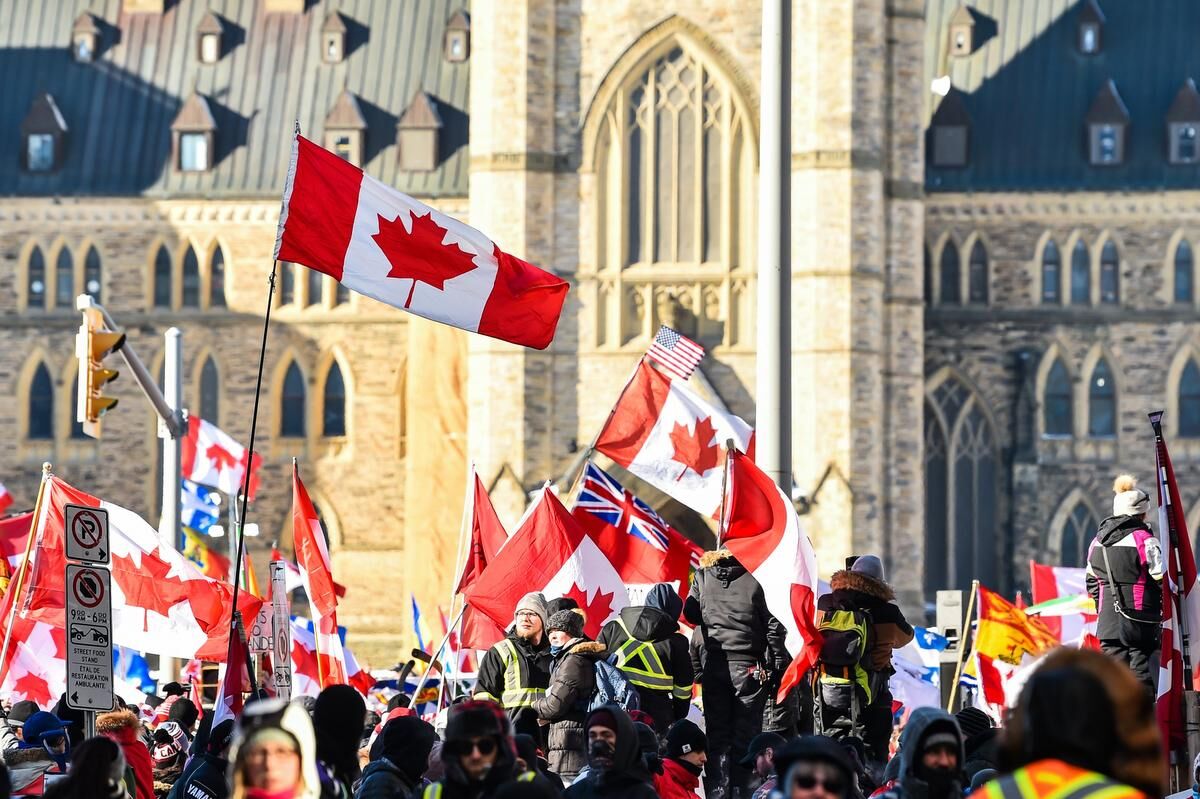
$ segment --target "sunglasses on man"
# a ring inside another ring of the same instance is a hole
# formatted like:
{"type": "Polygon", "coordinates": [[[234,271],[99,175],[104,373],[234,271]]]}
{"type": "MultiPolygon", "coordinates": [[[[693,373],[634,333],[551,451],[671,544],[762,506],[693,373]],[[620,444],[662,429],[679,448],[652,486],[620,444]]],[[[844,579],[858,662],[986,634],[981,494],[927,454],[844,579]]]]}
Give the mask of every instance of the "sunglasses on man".
{"type": "Polygon", "coordinates": [[[459,740],[447,741],[444,746],[453,756],[464,757],[470,756],[476,750],[485,757],[490,755],[496,751],[497,745],[494,739],[488,738],[482,738],[475,740],[459,740]]]}
{"type": "Polygon", "coordinates": [[[838,796],[842,795],[846,787],[845,782],[836,777],[827,777],[823,778],[811,772],[801,772],[794,775],[792,781],[793,787],[797,787],[803,790],[812,790],[819,786],[824,792],[838,796]]]}

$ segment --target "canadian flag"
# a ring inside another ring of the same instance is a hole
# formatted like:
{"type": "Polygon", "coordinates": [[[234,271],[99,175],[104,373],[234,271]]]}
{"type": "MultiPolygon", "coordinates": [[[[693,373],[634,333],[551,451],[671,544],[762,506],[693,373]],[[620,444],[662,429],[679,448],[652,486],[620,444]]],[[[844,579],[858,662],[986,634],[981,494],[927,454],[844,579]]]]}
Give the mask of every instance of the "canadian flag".
{"type": "Polygon", "coordinates": [[[4,558],[8,565],[8,573],[13,574],[23,561],[34,514],[30,512],[6,518],[0,520],[0,557],[4,558]]]}
{"type": "Polygon", "coordinates": [[[617,570],[593,540],[584,531],[549,488],[543,488],[521,525],[466,593],[468,604],[489,618],[499,627],[506,628],[512,622],[516,606],[525,593],[540,591],[547,598],[572,597],[586,615],[585,632],[594,639],[604,625],[630,603],[627,590],[617,570]]]}
{"type": "MultiPolygon", "coordinates": [[[[464,594],[483,573],[485,568],[496,556],[507,540],[508,536],[478,475],[473,472],[471,510],[471,534],[470,549],[457,584],[456,593],[464,594]]],[[[469,606],[464,609],[461,621],[459,637],[463,646],[473,649],[488,649],[504,637],[504,629],[482,613],[469,606]]]]}
{"type": "Polygon", "coordinates": [[[545,349],[552,341],[568,288],[567,282],[506,252],[479,231],[381,183],[338,156],[296,134],[274,257],[303,265],[329,275],[351,289],[385,303],[438,322],[524,346],[545,349]]]}
{"type": "MultiPolygon", "coordinates": [[[[304,618],[292,616],[291,621],[291,634],[292,696],[317,696],[322,689],[317,663],[317,652],[312,623],[304,618]]],[[[349,676],[347,682],[365,696],[374,687],[375,681],[368,670],[360,667],[356,661],[350,649],[346,647],[344,651],[349,676]]]]}
{"type": "MultiPolygon", "coordinates": [[[[65,592],[64,577],[65,505],[74,504],[108,511],[112,583],[113,643],[136,650],[166,656],[222,662],[227,655],[233,587],[205,576],[177,550],[160,544],[158,532],[133,512],[91,496],[54,477],[48,477],[25,577],[14,576],[13,585],[21,584],[21,591],[7,591],[0,615],[0,635],[9,620],[10,601],[18,603],[8,663],[0,664],[5,674],[0,694],[17,689],[17,682],[28,672],[53,687],[65,680],[65,592]]],[[[257,614],[261,602],[244,594],[238,603],[249,619],[257,614]]]]}
{"type": "Polygon", "coordinates": [[[318,654],[319,677],[322,687],[347,683],[346,659],[337,627],[337,596],[332,574],[331,562],[320,521],[298,473],[298,467],[293,463],[293,543],[302,580],[314,616],[316,650],[318,654]]]}
{"type": "MultiPolygon", "coordinates": [[[[1079,595],[1086,596],[1086,570],[1082,568],[1066,567],[1046,565],[1030,560],[1032,603],[1036,605],[1058,598],[1079,595]]],[[[1046,627],[1064,644],[1080,646],[1088,634],[1095,636],[1097,616],[1093,614],[1074,613],[1062,616],[1039,616],[1046,627]]]]}
{"type": "Polygon", "coordinates": [[[597,440],[596,449],[632,473],[702,514],[713,516],[719,511],[722,492],[721,452],[725,441],[732,439],[739,450],[752,453],[753,431],[740,417],[719,411],[688,388],[685,383],[670,378],[643,360],[639,365],[634,377],[619,398],[612,414],[597,440]]]}
{"type": "Polygon", "coordinates": [[[13,504],[15,500],[11,494],[3,484],[0,484],[0,513],[4,512],[9,507],[13,504]]]}
{"type": "MultiPolygon", "coordinates": [[[[203,485],[215,487],[229,497],[236,498],[241,494],[244,485],[247,450],[234,439],[215,425],[195,416],[189,416],[187,434],[181,442],[181,472],[183,478],[203,485]]],[[[249,489],[249,499],[253,500],[258,484],[258,470],[261,465],[261,457],[255,453],[249,489]]]]}
{"type": "Polygon", "coordinates": [[[244,702],[244,694],[250,690],[246,644],[240,634],[230,637],[226,660],[213,707],[213,727],[226,719],[235,719],[240,716],[244,702]]]}
{"type": "Polygon", "coordinates": [[[756,579],[762,587],[767,608],[786,629],[786,647],[793,658],[781,681],[778,696],[783,698],[816,661],[823,640],[816,623],[816,597],[819,589],[815,551],[808,537],[800,531],[798,519],[792,503],[769,477],[755,466],[750,457],[736,451],[730,453],[730,475],[728,521],[722,543],[756,579]]]}

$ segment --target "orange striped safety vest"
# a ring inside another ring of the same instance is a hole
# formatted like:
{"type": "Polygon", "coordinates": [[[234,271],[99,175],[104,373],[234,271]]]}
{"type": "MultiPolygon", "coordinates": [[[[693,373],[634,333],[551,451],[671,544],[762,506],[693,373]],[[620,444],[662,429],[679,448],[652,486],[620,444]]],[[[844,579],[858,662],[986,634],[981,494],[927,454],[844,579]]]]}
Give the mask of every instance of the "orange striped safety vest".
{"type": "Polygon", "coordinates": [[[1147,799],[1143,793],[1132,787],[1115,781],[1099,773],[1079,768],[1058,760],[1041,760],[1028,765],[1010,774],[999,777],[987,783],[971,794],[969,799],[1147,799]]]}

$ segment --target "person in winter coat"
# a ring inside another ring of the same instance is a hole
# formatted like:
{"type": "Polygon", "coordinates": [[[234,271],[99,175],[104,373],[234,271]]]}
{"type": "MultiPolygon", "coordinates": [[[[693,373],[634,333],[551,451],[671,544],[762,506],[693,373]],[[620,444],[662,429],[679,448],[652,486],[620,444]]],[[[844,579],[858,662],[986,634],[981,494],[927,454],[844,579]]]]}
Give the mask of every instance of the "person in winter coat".
{"type": "Polygon", "coordinates": [[[422,783],[422,777],[427,768],[431,750],[437,738],[435,730],[430,724],[415,716],[405,716],[388,721],[380,735],[381,745],[379,757],[368,764],[363,772],[363,777],[354,795],[355,799],[407,799],[422,783]]]}
{"type": "Polygon", "coordinates": [[[316,738],[310,718],[300,705],[272,698],[258,700],[247,705],[238,721],[237,731],[231,750],[230,782],[232,799],[250,799],[255,796],[269,796],[273,799],[318,799],[322,793],[316,754],[316,738]]]}
{"type": "Polygon", "coordinates": [[[613,797],[621,799],[657,799],[657,794],[651,783],[651,778],[640,751],[638,737],[632,721],[624,710],[615,705],[603,705],[590,713],[585,723],[588,742],[588,776],[568,787],[564,795],[568,799],[596,799],[600,797],[613,797]]]}
{"type": "Polygon", "coordinates": [[[705,778],[705,789],[708,799],[725,799],[735,788],[745,795],[751,772],[736,763],[735,748],[739,754],[743,746],[762,730],[764,711],[774,678],[783,672],[791,660],[784,645],[785,629],[767,608],[762,586],[729,551],[723,549],[704,554],[685,607],[685,619],[702,630],[704,670],[702,680],[706,728],[709,732],[710,756],[705,778]]]}
{"type": "Polygon", "coordinates": [[[119,710],[97,715],[96,720],[96,733],[112,740],[121,747],[125,760],[133,775],[136,795],[133,799],[155,799],[152,758],[146,744],[141,737],[141,724],[136,714],[127,710],[119,710]]]}
{"type": "Polygon", "coordinates": [[[168,794],[168,799],[227,799],[230,789],[227,774],[229,770],[228,754],[233,739],[234,723],[232,719],[225,719],[210,730],[202,748],[187,763],[181,775],[168,794]]]}
{"type": "Polygon", "coordinates": [[[901,735],[899,753],[895,756],[901,761],[894,786],[882,795],[886,799],[961,799],[965,784],[962,773],[964,758],[962,734],[954,717],[939,708],[923,707],[913,710],[901,735]]]}
{"type": "Polygon", "coordinates": [[[516,731],[534,736],[536,740],[544,740],[537,722],[537,715],[532,709],[533,703],[543,696],[549,684],[552,658],[546,629],[549,622],[546,600],[541,593],[530,593],[523,597],[516,607],[513,626],[507,637],[489,649],[480,662],[474,697],[498,703],[504,708],[516,731]]]}
{"type": "Polygon", "coordinates": [[[963,734],[965,757],[963,770],[968,783],[974,781],[975,775],[984,770],[997,770],[999,758],[998,737],[999,731],[993,727],[991,719],[982,711],[974,707],[967,707],[956,713],[955,717],[963,734]]]}
{"type": "Polygon", "coordinates": [[[178,723],[169,721],[162,724],[154,731],[151,752],[153,788],[156,799],[164,799],[181,776],[187,757],[189,742],[183,729],[178,723]]]}
{"type": "Polygon", "coordinates": [[[776,752],[775,762],[780,774],[779,791],[776,795],[789,799],[853,799],[853,767],[848,753],[841,745],[829,738],[815,735],[794,738],[776,752]]]}
{"type": "Polygon", "coordinates": [[[547,758],[551,770],[565,782],[573,781],[586,762],[586,742],[583,724],[587,715],[588,705],[595,690],[595,662],[605,656],[605,647],[584,637],[584,616],[577,610],[562,610],[551,616],[548,627],[553,662],[549,687],[544,695],[534,701],[533,708],[540,720],[549,724],[547,743],[547,758]]]}
{"type": "Polygon", "coordinates": [[[69,769],[66,777],[56,782],[45,791],[44,799],[128,799],[124,781],[126,763],[120,745],[107,737],[98,736],[84,741],[72,752],[69,769]]]}
{"type": "Polygon", "coordinates": [[[488,700],[469,700],[452,706],[449,712],[441,754],[445,775],[441,780],[426,786],[419,793],[414,792],[413,799],[494,799],[501,788],[515,780],[538,783],[540,779],[534,771],[516,775],[516,751],[508,718],[503,708],[488,700]]]}
{"type": "MultiPolygon", "coordinates": [[[[869,756],[878,763],[886,762],[892,726],[892,697],[888,682],[894,671],[891,662],[893,650],[901,648],[913,640],[914,631],[895,602],[895,593],[885,580],[882,562],[876,555],[865,555],[857,558],[850,569],[834,572],[830,582],[831,592],[818,598],[818,609],[824,615],[841,610],[858,611],[867,617],[869,626],[867,639],[869,648],[860,664],[866,672],[871,701],[864,703],[860,716],[869,756]]],[[[829,726],[829,710],[827,706],[825,728],[829,726]]]]}
{"type": "Polygon", "coordinates": [[[347,799],[352,795],[351,788],[361,775],[358,757],[358,750],[366,716],[366,709],[362,695],[352,686],[340,684],[326,687],[318,696],[313,710],[312,721],[316,737],[318,766],[324,799],[347,799]]]}
{"type": "Polygon", "coordinates": [[[22,739],[17,749],[6,749],[1,753],[6,766],[9,770],[13,790],[19,793],[44,779],[47,786],[66,773],[70,758],[71,746],[68,732],[72,724],[46,711],[38,711],[29,716],[24,725],[22,739]]]}
{"type": "Polygon", "coordinates": [[[666,756],[662,762],[662,773],[654,777],[654,787],[661,799],[690,799],[695,796],[707,759],[707,738],[696,724],[686,719],[681,719],[671,726],[666,735],[666,756]]]}
{"type": "Polygon", "coordinates": [[[627,607],[621,610],[619,616],[604,626],[597,640],[606,647],[609,656],[616,656],[615,664],[638,690],[641,709],[650,715],[659,734],[664,734],[675,720],[686,717],[692,694],[694,675],[687,638],[679,631],[679,619],[684,603],[671,585],[663,583],[654,586],[649,592],[643,605],[627,607]]]}
{"type": "Polygon", "coordinates": [[[988,783],[973,794],[974,799],[992,799],[1058,797],[1120,799],[1166,796],[1160,739],[1153,706],[1135,677],[1123,665],[1100,653],[1088,650],[1061,648],[1049,653],[1028,680],[1000,735],[1000,777],[988,783]]]}
{"type": "Polygon", "coordinates": [[[1160,584],[1164,573],[1164,562],[1160,543],[1145,519],[1149,504],[1148,494],[1136,488],[1136,480],[1131,475],[1120,475],[1114,482],[1113,515],[1102,522],[1088,550],[1086,583],[1088,592],[1098,608],[1097,636],[1104,652],[1126,663],[1147,688],[1150,697],[1155,696],[1162,613],[1162,592],[1160,584]]]}

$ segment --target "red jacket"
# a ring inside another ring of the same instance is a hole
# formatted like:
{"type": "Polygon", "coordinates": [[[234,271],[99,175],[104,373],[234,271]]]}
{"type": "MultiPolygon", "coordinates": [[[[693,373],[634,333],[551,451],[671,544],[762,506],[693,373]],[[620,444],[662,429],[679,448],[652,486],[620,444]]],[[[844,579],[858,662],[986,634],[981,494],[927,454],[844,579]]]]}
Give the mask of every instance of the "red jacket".
{"type": "Polygon", "coordinates": [[[667,758],[662,761],[663,773],[654,775],[654,788],[661,799],[693,799],[697,796],[696,791],[699,784],[699,777],[691,772],[685,765],[671,758],[667,758]]]}
{"type": "Polygon", "coordinates": [[[121,710],[99,715],[96,722],[97,732],[116,742],[122,749],[128,766],[132,769],[136,785],[136,799],[154,799],[152,762],[149,750],[146,744],[140,737],[141,724],[133,712],[121,710]]]}

